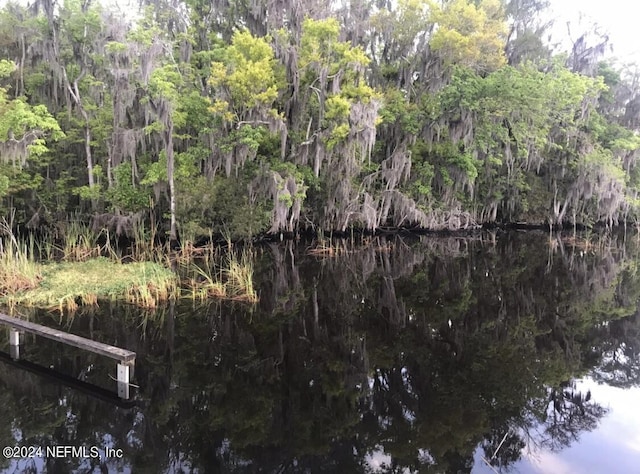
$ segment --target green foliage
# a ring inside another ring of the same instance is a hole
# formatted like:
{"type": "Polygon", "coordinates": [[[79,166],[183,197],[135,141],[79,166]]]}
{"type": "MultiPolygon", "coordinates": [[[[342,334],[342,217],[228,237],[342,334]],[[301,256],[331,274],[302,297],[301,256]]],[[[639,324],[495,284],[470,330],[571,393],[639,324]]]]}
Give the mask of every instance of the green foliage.
{"type": "Polygon", "coordinates": [[[403,92],[396,89],[388,89],[384,91],[383,100],[383,106],[380,112],[380,119],[382,124],[390,124],[399,123],[403,132],[411,135],[415,135],[419,132],[421,123],[421,118],[418,106],[410,101],[403,92]]]}
{"type": "Polygon", "coordinates": [[[132,168],[130,163],[124,162],[113,169],[114,185],[105,192],[105,199],[116,209],[126,212],[130,212],[134,213],[148,208],[150,200],[149,189],[142,185],[135,186],[132,179],[132,168]]]}
{"type": "Polygon", "coordinates": [[[164,100],[173,106],[173,122],[178,127],[184,125],[185,116],[176,111],[177,107],[175,105],[179,103],[181,98],[181,87],[183,83],[183,77],[181,72],[174,64],[168,64],[155,69],[151,75],[149,82],[149,90],[150,96],[154,99],[164,100]]]}
{"type": "Polygon", "coordinates": [[[9,189],[9,185],[10,181],[8,176],[0,175],[0,198],[4,197],[7,193],[9,189]]]}
{"type": "Polygon", "coordinates": [[[320,11],[303,18],[288,10],[268,14],[237,0],[215,9],[202,0],[190,0],[177,10],[161,3],[142,8],[134,26],[115,14],[107,21],[100,4],[69,0],[52,15],[10,4],[0,11],[0,47],[6,59],[0,58],[0,192],[5,206],[18,207],[20,224],[31,216],[51,218],[90,204],[93,211],[153,212],[200,234],[230,226],[246,237],[248,229],[319,227],[346,229],[353,225],[431,225],[455,228],[494,219],[533,219],[537,222],[572,220],[619,222],[636,219],[640,183],[637,99],[638,72],[630,65],[619,68],[597,56],[599,48],[588,49],[580,59],[571,53],[553,56],[541,35],[545,28],[537,19],[545,2],[400,0],[363,10],[349,4],[349,15],[335,18],[320,11]],[[193,182],[210,198],[211,211],[204,208],[188,185],[193,182]],[[187,193],[179,214],[170,213],[176,189],[187,193]],[[277,182],[271,186],[259,182],[258,162],[277,182]],[[291,196],[288,187],[298,185],[299,196],[291,196]],[[233,203],[221,194],[234,193],[233,203]],[[219,183],[221,169],[229,176],[219,183]]]}
{"type": "Polygon", "coordinates": [[[0,88],[0,142],[14,139],[19,141],[25,139],[29,136],[33,136],[27,148],[31,156],[40,156],[48,151],[44,136],[48,135],[54,141],[64,136],[57,122],[44,105],[30,106],[23,97],[12,100],[7,99],[5,90],[0,88]]]}
{"type": "Polygon", "coordinates": [[[244,120],[247,113],[252,110],[266,112],[275,116],[278,112],[272,107],[282,86],[282,71],[275,59],[269,37],[259,38],[255,37],[249,32],[245,30],[236,32],[232,39],[232,43],[221,53],[221,61],[216,61],[212,63],[210,72],[209,83],[217,92],[217,96],[211,107],[211,111],[217,114],[221,114],[226,121],[237,121],[244,120]]]}
{"type": "MultiPolygon", "coordinates": [[[[196,172],[198,160],[207,151],[195,148],[187,152],[176,154],[175,159],[176,162],[174,172],[176,178],[183,179],[187,179],[194,176],[196,172]]],[[[168,181],[167,165],[167,156],[164,150],[160,152],[158,160],[144,165],[144,177],[140,182],[141,185],[146,186],[153,185],[162,182],[168,181]]]]}
{"type": "Polygon", "coordinates": [[[324,63],[326,57],[331,57],[334,51],[335,46],[338,40],[340,29],[338,21],[334,18],[323,20],[315,20],[310,18],[306,18],[303,23],[303,35],[301,41],[301,56],[300,69],[304,69],[312,65],[316,65],[324,63]]]}
{"type": "MultiPolygon", "coordinates": [[[[10,161],[13,166],[23,167],[28,157],[39,157],[48,152],[46,137],[54,141],[63,137],[64,135],[57,122],[44,105],[31,106],[25,97],[19,97],[12,100],[8,98],[7,89],[0,87],[0,142],[5,143],[6,147],[0,159],[0,163],[5,164],[10,161]]],[[[0,63],[0,78],[9,76],[16,70],[16,66],[13,62],[2,59],[0,63]]],[[[12,191],[8,185],[0,187],[0,197],[12,191]]],[[[0,178],[4,183],[8,179],[7,175],[0,174],[0,178]]],[[[13,183],[11,187],[16,188],[17,183],[13,183]]]]}
{"type": "Polygon", "coordinates": [[[328,97],[325,106],[325,119],[330,120],[343,120],[348,118],[351,106],[350,102],[347,98],[337,95],[328,97]]]}
{"type": "Polygon", "coordinates": [[[212,181],[201,176],[178,181],[179,191],[177,205],[184,233],[196,237],[206,237],[212,234],[229,236],[234,239],[249,238],[258,233],[265,231],[269,224],[270,212],[267,200],[250,201],[246,194],[246,182],[220,176],[212,181]]]}
{"type": "Polygon", "coordinates": [[[92,200],[97,199],[101,197],[101,190],[99,186],[95,186],[91,187],[87,186],[76,187],[72,192],[73,194],[78,196],[82,199],[87,200],[92,200]]]}
{"type": "Polygon", "coordinates": [[[438,26],[433,35],[430,42],[431,48],[443,56],[448,63],[469,67],[480,72],[489,72],[504,66],[506,62],[504,51],[506,35],[506,25],[503,18],[501,3],[497,0],[484,0],[477,2],[466,0],[453,0],[441,6],[434,2],[429,2],[431,7],[431,20],[438,26]]]}
{"type": "Polygon", "coordinates": [[[14,62],[5,59],[1,59],[0,62],[0,78],[5,78],[9,76],[16,70],[16,66],[14,62]]]}
{"type": "Polygon", "coordinates": [[[39,174],[33,173],[28,168],[19,168],[7,165],[0,165],[0,175],[5,176],[9,179],[8,193],[13,194],[17,194],[29,190],[35,189],[41,185],[43,181],[43,177],[39,174]]]}

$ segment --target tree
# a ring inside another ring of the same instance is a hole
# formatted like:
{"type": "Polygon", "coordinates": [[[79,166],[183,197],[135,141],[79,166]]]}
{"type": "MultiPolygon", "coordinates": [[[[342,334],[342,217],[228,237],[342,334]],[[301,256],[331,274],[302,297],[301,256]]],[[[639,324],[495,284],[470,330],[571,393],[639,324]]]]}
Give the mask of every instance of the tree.
{"type": "MultiPolygon", "coordinates": [[[[48,152],[47,140],[58,140],[64,136],[57,122],[43,105],[30,106],[24,96],[9,100],[7,88],[0,87],[0,165],[10,164],[13,168],[21,168],[26,165],[28,158],[38,157],[48,152]]],[[[0,63],[0,80],[8,78],[17,69],[15,63],[2,59],[0,63]]],[[[11,183],[8,176],[0,172],[0,198],[8,192],[11,183]]]]}
{"type": "Polygon", "coordinates": [[[177,125],[181,125],[184,117],[177,109],[176,105],[179,99],[179,86],[182,81],[182,76],[174,65],[168,64],[153,71],[148,84],[150,106],[157,119],[146,128],[148,132],[154,131],[160,134],[164,147],[164,157],[166,161],[166,174],[169,187],[170,211],[170,226],[169,237],[171,242],[177,242],[178,238],[177,229],[175,171],[174,138],[174,130],[177,125]]]}

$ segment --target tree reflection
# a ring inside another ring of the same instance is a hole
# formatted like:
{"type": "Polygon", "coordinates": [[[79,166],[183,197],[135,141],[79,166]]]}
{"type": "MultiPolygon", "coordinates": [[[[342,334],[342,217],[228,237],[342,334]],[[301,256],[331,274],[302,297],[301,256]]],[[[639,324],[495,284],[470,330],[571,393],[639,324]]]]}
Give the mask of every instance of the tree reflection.
{"type": "Polygon", "coordinates": [[[599,421],[607,410],[592,400],[590,391],[583,393],[575,389],[575,384],[572,385],[548,389],[548,396],[549,404],[546,416],[543,420],[543,427],[544,431],[541,445],[554,451],[560,450],[578,440],[581,433],[591,431],[596,428],[599,421]]]}
{"type": "MultiPolygon", "coordinates": [[[[22,443],[103,444],[109,439],[126,451],[123,462],[135,472],[308,472],[372,472],[374,460],[382,472],[470,472],[478,445],[493,468],[506,469],[519,459],[525,444],[558,450],[578,440],[581,433],[594,429],[607,411],[587,393],[580,393],[571,379],[589,373],[598,380],[622,386],[637,384],[640,321],[637,310],[640,282],[635,267],[635,250],[613,240],[587,252],[560,239],[551,247],[546,236],[527,234],[471,239],[371,240],[367,246],[347,249],[339,258],[315,258],[289,244],[268,247],[259,263],[261,301],[257,308],[215,303],[195,308],[177,303],[140,322],[133,308],[105,307],[101,313],[76,316],[73,330],[137,350],[136,381],[141,387],[137,409],[122,411],[0,366],[1,400],[4,413],[24,435],[22,443]]],[[[29,348],[32,360],[50,361],[52,356],[70,374],[80,374],[91,362],[99,373],[108,373],[107,362],[46,344],[29,348]]],[[[0,443],[13,445],[14,431],[0,425],[0,443]]],[[[81,468],[73,462],[51,468],[59,472],[81,468]]]]}

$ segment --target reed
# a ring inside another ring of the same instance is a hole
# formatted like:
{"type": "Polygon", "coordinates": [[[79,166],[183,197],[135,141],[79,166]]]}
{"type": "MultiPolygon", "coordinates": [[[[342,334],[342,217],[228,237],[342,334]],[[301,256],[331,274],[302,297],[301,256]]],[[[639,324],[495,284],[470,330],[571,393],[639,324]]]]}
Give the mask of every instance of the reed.
{"type": "Polygon", "coordinates": [[[225,269],[226,277],[225,287],[227,295],[227,298],[246,301],[253,303],[258,302],[258,296],[253,284],[253,276],[254,270],[253,263],[253,259],[250,251],[243,250],[240,255],[233,252],[227,255],[227,268],[225,269]]]}
{"type": "Polygon", "coordinates": [[[189,296],[195,300],[204,300],[212,297],[236,300],[254,303],[258,301],[258,296],[253,283],[254,270],[252,261],[253,257],[251,251],[245,250],[239,253],[232,250],[224,257],[222,266],[214,264],[212,255],[201,260],[200,265],[194,262],[186,263],[186,276],[183,281],[186,287],[190,289],[189,296]]]}
{"type": "Polygon", "coordinates": [[[147,229],[143,220],[139,219],[134,222],[132,234],[132,239],[133,243],[130,250],[132,259],[139,262],[148,261],[162,261],[164,256],[169,250],[167,245],[156,245],[157,231],[153,222],[149,229],[147,229]]]}
{"type": "Polygon", "coordinates": [[[42,277],[42,270],[41,265],[34,260],[33,246],[33,239],[30,239],[30,244],[23,242],[18,242],[12,234],[8,239],[0,239],[0,295],[12,294],[16,292],[28,290],[37,287],[42,277]]]}
{"type": "Polygon", "coordinates": [[[128,302],[140,307],[149,308],[156,308],[160,302],[164,302],[176,298],[180,295],[180,289],[178,285],[178,279],[175,274],[166,268],[156,263],[149,262],[139,263],[133,265],[139,265],[140,269],[137,274],[132,285],[128,287],[125,295],[128,302]]]}
{"type": "Polygon", "coordinates": [[[220,274],[215,272],[212,266],[202,267],[192,262],[189,275],[185,280],[186,287],[190,289],[190,295],[192,299],[203,301],[211,297],[220,298],[226,298],[226,289],[220,274]]]}
{"type": "Polygon", "coordinates": [[[77,219],[72,219],[63,224],[60,232],[63,236],[63,242],[61,250],[63,261],[82,262],[101,256],[101,247],[97,244],[98,234],[93,231],[89,225],[77,219]]]}

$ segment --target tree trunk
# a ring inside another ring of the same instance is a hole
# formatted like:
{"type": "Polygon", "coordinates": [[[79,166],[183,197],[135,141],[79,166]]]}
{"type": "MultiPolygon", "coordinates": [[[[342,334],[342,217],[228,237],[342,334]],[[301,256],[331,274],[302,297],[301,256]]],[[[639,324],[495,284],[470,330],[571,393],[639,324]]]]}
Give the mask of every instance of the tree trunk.
{"type": "MultiPolygon", "coordinates": [[[[81,113],[85,119],[84,142],[85,152],[86,156],[88,179],[88,186],[92,192],[95,186],[94,167],[91,149],[91,131],[89,123],[88,117],[85,111],[81,108],[81,113]]],[[[97,200],[92,193],[91,198],[91,206],[93,211],[96,211],[97,207],[97,200]]]]}
{"type": "Polygon", "coordinates": [[[166,138],[165,138],[167,161],[167,176],[170,193],[170,242],[172,245],[177,242],[176,207],[176,198],[174,176],[174,167],[175,169],[174,161],[173,138],[173,121],[169,116],[165,134],[166,138]]]}
{"type": "Polygon", "coordinates": [[[91,148],[90,144],[91,140],[91,135],[90,128],[88,122],[85,123],[84,143],[86,156],[88,177],[88,183],[90,188],[94,188],[95,184],[93,169],[93,164],[91,148]]]}
{"type": "MultiPolygon", "coordinates": [[[[83,69],[78,77],[74,81],[72,85],[68,78],[67,73],[65,68],[63,68],[63,76],[68,90],[78,110],[84,121],[84,145],[86,157],[88,178],[88,183],[90,190],[93,190],[95,183],[93,171],[94,167],[91,149],[91,132],[89,116],[83,105],[79,89],[79,82],[86,74],[86,70],[83,69]]],[[[91,207],[94,212],[97,208],[97,200],[92,195],[91,200],[91,207]]]]}

